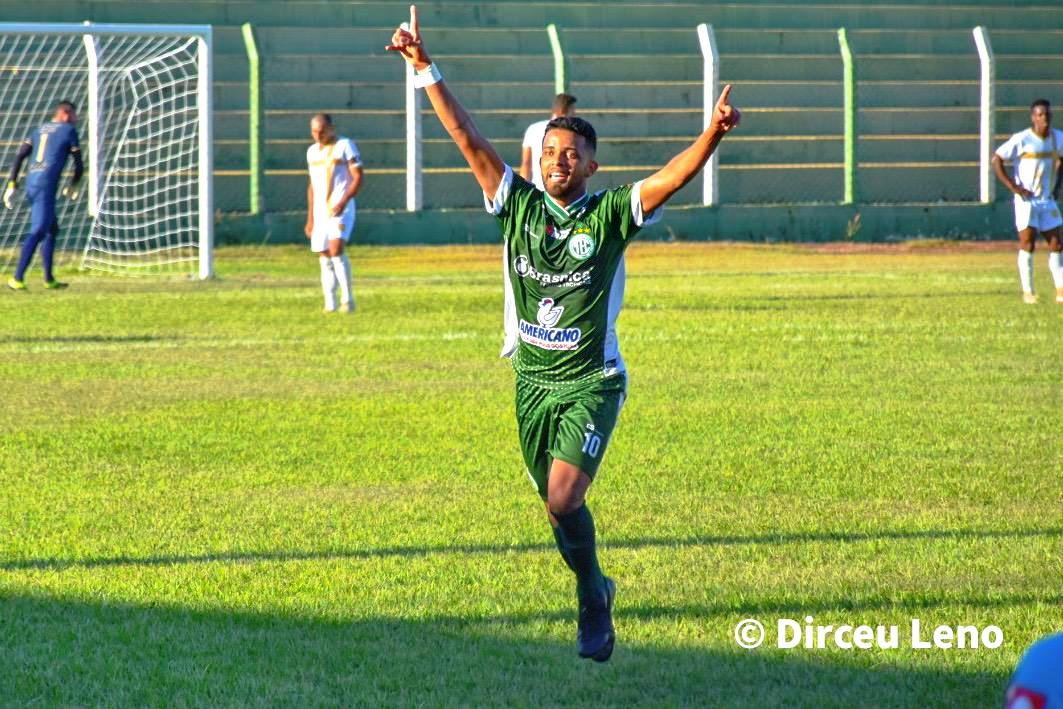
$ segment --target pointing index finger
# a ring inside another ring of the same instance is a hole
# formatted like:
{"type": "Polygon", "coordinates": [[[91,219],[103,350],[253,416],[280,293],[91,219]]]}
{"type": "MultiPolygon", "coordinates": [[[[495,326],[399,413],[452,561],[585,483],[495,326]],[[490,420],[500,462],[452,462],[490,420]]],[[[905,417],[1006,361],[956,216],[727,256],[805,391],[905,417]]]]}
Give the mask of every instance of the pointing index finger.
{"type": "Polygon", "coordinates": [[[410,31],[416,41],[419,37],[419,24],[418,22],[416,5],[410,5],[410,31]]]}
{"type": "Polygon", "coordinates": [[[721,93],[717,102],[717,106],[723,106],[728,104],[729,95],[732,87],[730,84],[726,84],[721,93]]]}

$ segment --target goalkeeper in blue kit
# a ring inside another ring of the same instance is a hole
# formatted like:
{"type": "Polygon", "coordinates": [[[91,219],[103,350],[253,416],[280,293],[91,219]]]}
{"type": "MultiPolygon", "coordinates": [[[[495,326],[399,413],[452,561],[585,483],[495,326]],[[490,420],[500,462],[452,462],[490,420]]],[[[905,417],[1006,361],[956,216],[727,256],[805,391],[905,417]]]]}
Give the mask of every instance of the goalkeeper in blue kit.
{"type": "Polygon", "coordinates": [[[610,658],[615,642],[612,609],[617,586],[603,573],[597,558],[595,526],[584,500],[606,451],[627,392],[626,371],[616,335],[616,321],[623,299],[625,249],[642,227],[659,219],[662,205],[700,171],[726,133],[739,124],[739,111],[728,103],[729,85],[716,103],[710,126],[687,148],[656,173],[639,182],[590,194],[586,183],[599,167],[595,159],[597,137],[591,124],[581,118],[561,117],[548,122],[540,162],[544,192],[527,182],[504,163],[451,92],[438,69],[430,59],[419,31],[415,7],[411,7],[410,23],[395,30],[389,50],[399,52],[415,71],[414,85],[424,88],[440,121],[463,154],[483,192],[487,211],[497,218],[503,238],[506,339],[502,354],[511,359],[516,381],[516,413],[520,443],[527,470],[544,502],[560,555],[575,575],[578,601],[577,654],[602,663],[610,658]]]}
{"type": "Polygon", "coordinates": [[[63,288],[67,285],[55,279],[52,268],[58,224],[56,213],[56,195],[68,155],[73,158],[74,172],[69,184],[62,192],[73,201],[79,196],[79,185],[83,172],[83,164],[75,126],[77,118],[75,105],[67,100],[57,104],[53,119],[36,129],[21,145],[10,172],[3,198],[5,208],[14,209],[21,167],[26,158],[32,156],[26,181],[26,200],[31,204],[31,228],[22,247],[15,274],[8,282],[8,287],[14,290],[26,290],[25,274],[36,250],[40,245],[45,287],[52,289],[63,288]]]}

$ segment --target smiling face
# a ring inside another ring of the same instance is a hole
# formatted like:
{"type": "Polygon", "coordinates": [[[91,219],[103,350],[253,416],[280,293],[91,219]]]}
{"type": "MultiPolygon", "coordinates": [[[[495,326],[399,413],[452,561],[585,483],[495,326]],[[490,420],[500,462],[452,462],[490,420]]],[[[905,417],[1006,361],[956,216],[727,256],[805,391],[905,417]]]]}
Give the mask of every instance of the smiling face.
{"type": "Polygon", "coordinates": [[[1047,137],[1051,123],[1051,111],[1049,107],[1040,104],[1033,107],[1030,114],[1032,130],[1041,137],[1047,137]]]}
{"type": "Polygon", "coordinates": [[[310,130],[313,140],[320,145],[328,145],[335,141],[335,133],[334,126],[321,118],[315,117],[310,124],[310,130]]]}
{"type": "Polygon", "coordinates": [[[594,151],[588,146],[584,137],[570,130],[559,128],[549,129],[544,138],[543,149],[540,164],[545,191],[564,205],[580,197],[586,192],[586,181],[598,170],[598,165],[594,158],[594,151]]]}

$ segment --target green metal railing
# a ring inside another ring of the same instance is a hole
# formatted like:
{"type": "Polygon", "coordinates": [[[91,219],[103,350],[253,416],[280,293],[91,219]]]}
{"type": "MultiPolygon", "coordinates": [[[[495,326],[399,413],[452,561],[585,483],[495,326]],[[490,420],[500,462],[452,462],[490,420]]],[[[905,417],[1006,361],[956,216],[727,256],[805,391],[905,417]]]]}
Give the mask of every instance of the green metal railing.
{"type": "Polygon", "coordinates": [[[264,178],[264,170],[262,160],[262,104],[261,100],[262,86],[260,59],[254,32],[250,23],[244,23],[241,28],[247,56],[249,69],[249,205],[251,214],[260,214],[265,208],[262,189],[264,178]]]}

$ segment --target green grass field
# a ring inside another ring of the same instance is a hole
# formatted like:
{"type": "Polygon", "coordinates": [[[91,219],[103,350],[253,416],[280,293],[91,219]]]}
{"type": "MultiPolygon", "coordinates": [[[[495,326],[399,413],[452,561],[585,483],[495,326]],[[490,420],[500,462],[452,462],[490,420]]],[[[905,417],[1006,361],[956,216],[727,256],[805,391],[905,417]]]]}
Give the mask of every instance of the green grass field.
{"type": "Polygon", "coordinates": [[[629,253],[627,303],[619,330],[631,377],[629,400],[590,500],[599,526],[602,564],[618,580],[618,646],[610,664],[596,665],[576,658],[574,584],[556,552],[516,445],[512,372],[500,359],[502,290],[498,248],[354,248],[358,313],[321,315],[316,262],[300,247],[220,249],[214,283],[125,280],[73,275],[69,291],[44,292],[34,271],[29,293],[0,295],[0,705],[392,705],[999,706],[1009,671],[1032,639],[1063,627],[1063,446],[1060,435],[1063,306],[1053,306],[1043,250],[1036,264],[1041,305],[1021,304],[1012,250],[904,250],[838,254],[791,246],[636,244],[629,253]],[[900,625],[902,646],[896,650],[778,649],[773,642],[775,620],[809,616],[824,624],[900,625]],[[1001,649],[921,650],[907,646],[912,617],[925,625],[998,625],[1006,636],[1001,649]],[[736,646],[733,626],[749,616],[769,625],[769,642],[755,651],[736,646]]]}

